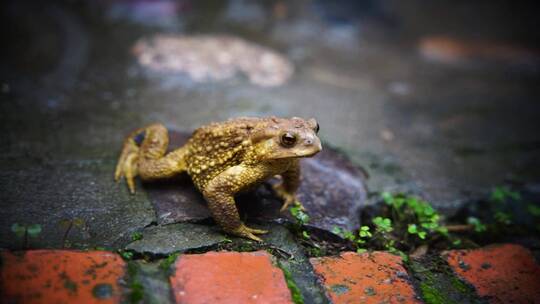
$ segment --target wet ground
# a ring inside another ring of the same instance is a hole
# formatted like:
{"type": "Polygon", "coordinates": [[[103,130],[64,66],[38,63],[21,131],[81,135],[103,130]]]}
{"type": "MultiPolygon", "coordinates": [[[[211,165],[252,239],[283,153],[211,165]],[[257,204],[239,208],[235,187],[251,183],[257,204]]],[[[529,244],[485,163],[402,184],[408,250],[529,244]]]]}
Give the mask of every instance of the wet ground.
{"type": "Polygon", "coordinates": [[[440,209],[452,214],[462,203],[487,192],[494,186],[507,182],[530,185],[535,190],[540,180],[539,63],[537,23],[527,3],[473,1],[468,6],[450,1],[438,1],[425,7],[414,1],[406,6],[398,1],[362,1],[357,3],[316,1],[251,3],[247,1],[188,1],[151,3],[139,1],[33,3],[25,1],[12,1],[3,5],[2,27],[5,33],[2,45],[0,123],[0,247],[19,248],[27,245],[12,237],[12,224],[40,224],[44,231],[35,239],[29,240],[31,247],[59,247],[67,245],[121,247],[130,241],[132,233],[158,221],[147,192],[141,190],[134,196],[129,195],[125,186],[113,184],[112,174],[123,137],[134,129],[159,120],[174,130],[189,131],[204,123],[244,115],[268,115],[316,117],[321,125],[320,135],[327,145],[340,149],[368,173],[367,188],[372,192],[384,190],[413,192],[422,195],[440,209]],[[295,72],[285,84],[272,87],[259,86],[240,76],[219,81],[198,83],[180,75],[152,73],[137,64],[131,48],[139,39],[161,33],[176,34],[228,34],[279,52],[295,66],[295,72]],[[436,42],[425,49],[419,42],[434,36],[445,36],[457,45],[436,42]]]}

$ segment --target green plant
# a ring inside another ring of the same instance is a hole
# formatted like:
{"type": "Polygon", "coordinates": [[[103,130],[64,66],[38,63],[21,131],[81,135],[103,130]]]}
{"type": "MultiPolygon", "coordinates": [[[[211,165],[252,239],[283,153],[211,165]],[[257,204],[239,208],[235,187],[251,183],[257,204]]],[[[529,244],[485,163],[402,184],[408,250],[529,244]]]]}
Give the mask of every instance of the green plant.
{"type": "Polygon", "coordinates": [[[473,226],[475,232],[479,233],[484,232],[488,229],[487,228],[486,225],[481,222],[478,218],[474,217],[468,217],[467,222],[468,224],[473,226]]]}
{"type": "Polygon", "coordinates": [[[521,200],[521,195],[519,192],[510,190],[509,187],[505,186],[496,186],[492,191],[490,196],[490,200],[497,203],[502,203],[507,200],[510,199],[517,201],[521,200]]]}
{"type": "Polygon", "coordinates": [[[375,226],[377,231],[379,231],[385,233],[389,233],[393,231],[392,223],[391,219],[387,218],[383,218],[379,216],[380,217],[376,217],[373,219],[373,223],[375,226]]]}
{"type": "Polygon", "coordinates": [[[357,252],[361,253],[366,251],[366,249],[360,247],[367,243],[372,236],[369,226],[361,226],[357,234],[353,232],[346,229],[334,226],[332,230],[333,233],[338,235],[345,239],[349,240],[355,244],[357,252]]]}
{"type": "Polygon", "coordinates": [[[395,230],[392,224],[392,220],[388,218],[384,218],[379,216],[380,217],[375,217],[372,221],[375,226],[375,230],[373,236],[373,241],[381,246],[386,250],[391,253],[401,256],[406,261],[408,258],[405,253],[404,253],[396,247],[396,237],[391,233],[395,230]]]}
{"type": "Polygon", "coordinates": [[[124,260],[128,261],[132,259],[133,259],[133,252],[129,251],[127,251],[119,249],[118,251],[117,251],[124,260]]]}
{"type": "Polygon", "coordinates": [[[407,230],[409,234],[416,234],[419,238],[423,240],[426,238],[427,232],[425,231],[421,231],[419,230],[417,225],[415,224],[409,224],[408,226],[408,230],[407,230]]]}
{"type": "Polygon", "coordinates": [[[130,303],[140,303],[144,298],[144,286],[140,281],[138,273],[139,269],[135,261],[130,261],[127,265],[128,271],[129,277],[128,275],[129,287],[130,290],[128,295],[130,303]]]}
{"type": "Polygon", "coordinates": [[[504,225],[508,225],[512,224],[512,216],[508,213],[501,211],[497,211],[494,215],[494,219],[499,223],[504,225]]]}
{"type": "Polygon", "coordinates": [[[296,220],[298,225],[302,226],[308,223],[310,218],[309,219],[309,215],[303,211],[303,209],[299,203],[298,202],[295,206],[291,207],[290,208],[289,210],[291,214],[296,220]]]}
{"type": "Polygon", "coordinates": [[[540,206],[539,206],[532,204],[528,204],[527,207],[528,212],[535,217],[540,217],[540,206]]]}
{"type": "Polygon", "coordinates": [[[406,223],[406,230],[408,234],[417,236],[421,241],[425,241],[430,236],[434,236],[439,235],[448,236],[448,232],[446,228],[440,224],[441,217],[428,202],[417,197],[403,194],[398,194],[394,195],[388,192],[383,192],[381,196],[383,200],[390,209],[390,213],[397,226],[398,230],[401,230],[402,226],[406,223]]]}
{"type": "Polygon", "coordinates": [[[143,234],[140,232],[134,232],[131,236],[132,241],[142,240],[141,239],[143,238],[143,234]]]}
{"type": "Polygon", "coordinates": [[[29,237],[30,238],[36,238],[40,235],[42,231],[42,227],[38,224],[22,225],[18,223],[14,223],[11,227],[11,231],[19,238],[23,238],[24,240],[24,248],[28,248],[29,237]]]}
{"type": "Polygon", "coordinates": [[[309,215],[305,212],[302,206],[299,202],[296,202],[295,205],[289,208],[289,211],[293,217],[296,221],[294,229],[299,234],[305,239],[308,240],[311,238],[309,233],[305,230],[302,227],[308,223],[310,219],[309,215]]]}
{"type": "Polygon", "coordinates": [[[166,271],[169,271],[171,266],[176,260],[180,253],[171,253],[167,258],[163,259],[159,265],[160,268],[166,271]]]}

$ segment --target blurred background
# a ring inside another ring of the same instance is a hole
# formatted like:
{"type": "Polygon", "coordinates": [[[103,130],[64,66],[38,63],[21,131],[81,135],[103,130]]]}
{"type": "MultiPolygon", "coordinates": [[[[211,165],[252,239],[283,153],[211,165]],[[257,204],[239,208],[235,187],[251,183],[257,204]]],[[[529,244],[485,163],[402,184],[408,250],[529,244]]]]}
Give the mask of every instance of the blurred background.
{"type": "Polygon", "coordinates": [[[2,51],[0,71],[0,183],[2,187],[2,217],[16,222],[19,213],[39,217],[46,211],[32,205],[61,200],[58,207],[105,190],[92,184],[111,173],[124,136],[134,129],[158,120],[173,129],[191,130],[205,123],[240,116],[297,116],[318,118],[324,143],[341,149],[369,173],[369,191],[405,191],[421,194],[439,208],[451,212],[462,203],[502,183],[512,183],[540,193],[540,138],[539,127],[540,19],[532,1],[473,0],[469,1],[431,0],[285,1],[209,0],[5,1],[1,5],[2,51]],[[88,167],[97,168],[101,175],[92,175],[88,167]]]}

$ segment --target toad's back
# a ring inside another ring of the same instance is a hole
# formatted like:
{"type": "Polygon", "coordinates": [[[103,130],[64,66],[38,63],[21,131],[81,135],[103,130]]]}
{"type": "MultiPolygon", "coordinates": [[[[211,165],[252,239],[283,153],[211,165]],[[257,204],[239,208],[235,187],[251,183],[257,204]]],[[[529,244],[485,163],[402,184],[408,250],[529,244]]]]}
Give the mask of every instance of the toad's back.
{"type": "Polygon", "coordinates": [[[250,137],[253,132],[262,127],[265,123],[265,119],[255,118],[239,118],[220,123],[213,123],[199,128],[195,130],[188,143],[188,152],[185,160],[187,165],[187,172],[192,178],[195,185],[202,191],[210,181],[220,173],[231,167],[247,162],[246,156],[248,156],[252,148],[250,137]]]}

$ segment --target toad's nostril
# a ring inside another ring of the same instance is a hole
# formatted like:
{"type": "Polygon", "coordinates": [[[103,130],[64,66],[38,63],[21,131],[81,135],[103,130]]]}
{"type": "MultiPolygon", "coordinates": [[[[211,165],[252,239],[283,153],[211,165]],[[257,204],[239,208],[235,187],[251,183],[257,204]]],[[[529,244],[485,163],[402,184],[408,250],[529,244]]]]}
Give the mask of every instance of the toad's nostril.
{"type": "Polygon", "coordinates": [[[305,143],[308,145],[310,145],[314,142],[310,139],[306,139],[305,143]]]}

